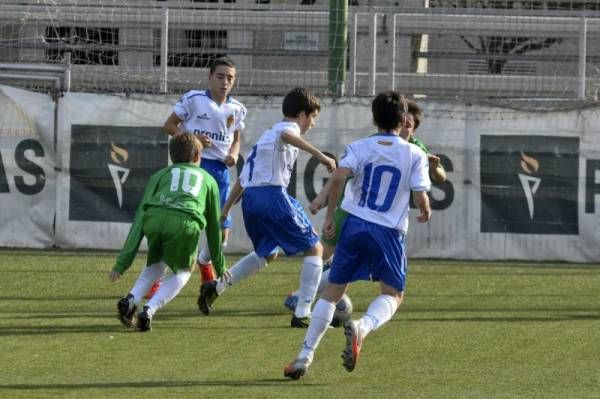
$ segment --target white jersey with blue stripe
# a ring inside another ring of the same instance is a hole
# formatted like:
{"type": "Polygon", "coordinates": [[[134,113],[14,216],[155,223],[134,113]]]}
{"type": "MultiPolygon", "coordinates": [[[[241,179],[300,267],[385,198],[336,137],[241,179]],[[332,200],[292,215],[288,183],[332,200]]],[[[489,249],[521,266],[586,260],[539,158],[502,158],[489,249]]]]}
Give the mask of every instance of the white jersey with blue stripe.
{"type": "Polygon", "coordinates": [[[299,149],[296,147],[286,143],[281,138],[284,131],[300,137],[300,128],[297,123],[293,122],[282,121],[276,124],[264,132],[248,154],[246,162],[240,176],[242,187],[271,186],[281,186],[285,188],[288,186],[290,180],[293,167],[298,155],[299,149]]]}
{"type": "Polygon", "coordinates": [[[345,152],[340,161],[339,166],[351,169],[354,177],[348,181],[341,206],[346,211],[365,220],[406,233],[408,228],[408,214],[411,191],[429,191],[431,186],[427,156],[421,149],[399,137],[388,133],[382,133],[357,140],[348,145],[345,152]]]}
{"type": "Polygon", "coordinates": [[[195,134],[201,134],[210,137],[213,145],[202,150],[202,158],[223,161],[228,154],[233,141],[235,130],[243,130],[247,110],[243,104],[229,96],[221,106],[211,98],[209,90],[193,90],[184,94],[174,107],[173,112],[182,120],[181,127],[183,131],[195,134]]]}

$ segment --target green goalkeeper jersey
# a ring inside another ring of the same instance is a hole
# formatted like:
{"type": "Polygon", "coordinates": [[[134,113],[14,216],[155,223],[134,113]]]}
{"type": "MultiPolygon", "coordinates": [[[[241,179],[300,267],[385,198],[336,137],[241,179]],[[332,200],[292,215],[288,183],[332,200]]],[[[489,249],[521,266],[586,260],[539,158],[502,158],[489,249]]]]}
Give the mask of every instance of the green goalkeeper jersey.
{"type": "Polygon", "coordinates": [[[142,200],[138,208],[128,236],[115,264],[113,270],[122,273],[131,266],[143,237],[142,221],[144,213],[153,213],[186,215],[197,222],[201,230],[206,230],[207,241],[213,264],[218,275],[222,276],[225,271],[225,261],[222,251],[222,240],[220,226],[220,203],[219,190],[216,182],[213,177],[204,170],[190,163],[178,163],[162,169],[151,176],[145,189],[142,200]]]}
{"type": "Polygon", "coordinates": [[[418,139],[413,136],[411,136],[408,142],[417,146],[421,149],[427,154],[431,154],[431,152],[422,141],[418,139]]]}

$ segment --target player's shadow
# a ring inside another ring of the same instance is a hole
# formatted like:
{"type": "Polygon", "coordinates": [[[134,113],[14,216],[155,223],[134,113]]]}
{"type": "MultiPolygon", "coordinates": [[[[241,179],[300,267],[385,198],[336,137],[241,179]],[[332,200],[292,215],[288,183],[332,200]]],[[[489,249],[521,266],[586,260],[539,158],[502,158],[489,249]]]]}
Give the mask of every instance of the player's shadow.
{"type": "Polygon", "coordinates": [[[558,322],[562,322],[570,320],[595,320],[600,319],[600,315],[596,314],[571,314],[565,313],[563,314],[550,314],[546,316],[464,316],[430,317],[402,317],[396,320],[392,320],[392,322],[454,322],[486,322],[490,323],[507,322],[512,323],[535,322],[546,322],[551,323],[558,322]]]}
{"type": "Polygon", "coordinates": [[[24,301],[31,302],[37,302],[44,303],[60,301],[81,301],[88,302],[101,301],[105,300],[117,302],[120,297],[113,295],[93,295],[71,296],[34,296],[26,294],[21,295],[0,296],[0,301],[5,302],[12,301],[16,301],[20,302],[24,301]]]}
{"type": "Polygon", "coordinates": [[[106,332],[111,333],[118,332],[114,326],[96,324],[94,325],[61,325],[52,326],[54,325],[36,326],[29,325],[23,326],[16,325],[8,326],[0,326],[0,336],[41,336],[46,335],[69,334],[92,333],[101,333],[106,332]]]}
{"type": "Polygon", "coordinates": [[[97,389],[144,388],[142,389],[155,388],[165,388],[206,387],[226,387],[233,388],[238,387],[242,388],[250,386],[276,387],[284,385],[286,388],[291,387],[297,387],[305,390],[307,385],[314,386],[322,386],[326,384],[306,382],[305,380],[302,384],[290,384],[290,379],[263,379],[241,380],[236,381],[230,380],[183,381],[143,381],[129,382],[105,383],[51,384],[0,384],[0,391],[7,390],[32,391],[39,390],[62,390],[69,391],[74,390],[97,389]]]}

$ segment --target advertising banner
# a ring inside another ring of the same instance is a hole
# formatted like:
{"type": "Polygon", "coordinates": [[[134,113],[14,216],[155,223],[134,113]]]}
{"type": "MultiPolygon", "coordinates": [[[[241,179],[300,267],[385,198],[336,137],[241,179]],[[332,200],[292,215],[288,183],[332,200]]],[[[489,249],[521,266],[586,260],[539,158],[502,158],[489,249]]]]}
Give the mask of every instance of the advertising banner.
{"type": "MultiPolygon", "coordinates": [[[[431,222],[422,225],[415,220],[416,211],[411,212],[407,246],[409,256],[458,259],[596,262],[600,260],[600,217],[600,108],[538,112],[461,103],[419,100],[425,116],[416,134],[441,160],[448,177],[446,183],[434,184],[429,194],[434,213],[431,222]]],[[[47,96],[1,86],[0,195],[3,207],[0,216],[0,246],[47,247],[54,245],[65,248],[120,249],[125,239],[148,177],[168,163],[168,137],[161,129],[177,98],[160,97],[139,99],[116,96],[67,92],[57,103],[47,96]]],[[[306,134],[306,140],[337,159],[349,142],[374,133],[369,98],[325,99],[315,127],[306,134]]],[[[239,99],[249,108],[241,140],[241,156],[231,173],[233,182],[244,164],[248,152],[265,129],[281,119],[281,98],[248,97],[239,99]]],[[[306,209],[327,181],[328,173],[314,157],[301,150],[288,190],[306,209]]],[[[238,204],[232,211],[234,225],[226,252],[252,251],[238,204]]],[[[325,211],[310,216],[316,230],[320,232],[325,211]]]]}
{"type": "Polygon", "coordinates": [[[60,191],[57,197],[57,214],[56,237],[57,245],[64,247],[110,249],[120,249],[125,239],[148,178],[156,171],[168,165],[168,136],[162,132],[161,127],[170,110],[168,104],[138,100],[131,100],[117,96],[108,96],[79,93],[67,93],[62,100],[59,147],[62,153],[62,167],[59,176],[60,191]]]}
{"type": "Polygon", "coordinates": [[[44,248],[53,246],[54,240],[53,228],[55,213],[56,181],[55,162],[55,152],[53,146],[54,103],[49,96],[0,85],[0,245],[7,247],[44,248]]]}

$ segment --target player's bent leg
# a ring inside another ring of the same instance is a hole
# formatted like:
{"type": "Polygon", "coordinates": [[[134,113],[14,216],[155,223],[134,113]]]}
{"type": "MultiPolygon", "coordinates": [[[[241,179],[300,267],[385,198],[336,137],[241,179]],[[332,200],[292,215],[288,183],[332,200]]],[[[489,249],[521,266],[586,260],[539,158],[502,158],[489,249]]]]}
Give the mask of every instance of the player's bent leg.
{"type": "Polygon", "coordinates": [[[322,268],[322,259],[317,256],[306,256],[303,261],[303,265],[300,278],[300,288],[298,292],[298,300],[292,320],[292,327],[306,327],[301,324],[294,325],[294,320],[306,320],[307,322],[310,317],[310,309],[316,295],[319,282],[321,278],[322,268]]]}
{"type": "Polygon", "coordinates": [[[191,268],[186,268],[184,269],[180,269],[166,277],[154,296],[149,300],[138,315],[138,322],[137,324],[138,330],[143,332],[151,330],[151,324],[153,316],[157,310],[163,307],[179,294],[182,288],[186,285],[192,275],[191,268]]]}
{"type": "Polygon", "coordinates": [[[221,279],[210,281],[202,284],[197,302],[200,311],[205,315],[209,315],[212,310],[213,304],[216,300],[229,286],[234,285],[243,280],[253,275],[263,268],[267,266],[267,260],[257,255],[256,252],[252,252],[239,260],[236,264],[229,269],[232,278],[228,281],[221,279]]]}
{"type": "Polygon", "coordinates": [[[303,264],[300,277],[300,287],[297,294],[298,300],[291,321],[291,326],[297,328],[306,328],[310,322],[310,314],[311,306],[315,298],[318,286],[321,278],[322,268],[322,245],[317,241],[316,244],[304,253],[303,264]]]}
{"type": "Polygon", "coordinates": [[[369,306],[364,315],[358,320],[350,320],[344,324],[344,333],[346,337],[346,345],[342,353],[343,365],[346,370],[350,372],[354,370],[360,354],[364,339],[369,333],[381,327],[391,319],[397,310],[403,298],[403,291],[399,291],[392,287],[382,282],[381,287],[382,294],[377,297],[369,306]]]}
{"type": "Polygon", "coordinates": [[[148,265],[142,269],[138,278],[134,284],[130,292],[134,297],[134,302],[139,303],[143,297],[147,294],[149,290],[156,281],[160,280],[164,275],[168,267],[165,262],[162,261],[148,265]]]}
{"type": "MultiPolygon", "coordinates": [[[[294,379],[297,379],[306,373],[308,367],[312,361],[315,352],[322,338],[325,334],[332,319],[335,311],[335,302],[320,298],[315,305],[312,319],[304,339],[301,350],[295,360],[284,369],[284,376],[294,379]]],[[[339,291],[343,293],[345,286],[336,285],[339,291]]],[[[337,292],[331,292],[332,296],[337,295],[337,292]]]]}
{"type": "Polygon", "coordinates": [[[163,307],[178,295],[189,280],[192,273],[190,268],[186,268],[184,269],[180,269],[166,277],[156,293],[146,304],[148,306],[152,309],[152,313],[163,307]]]}

